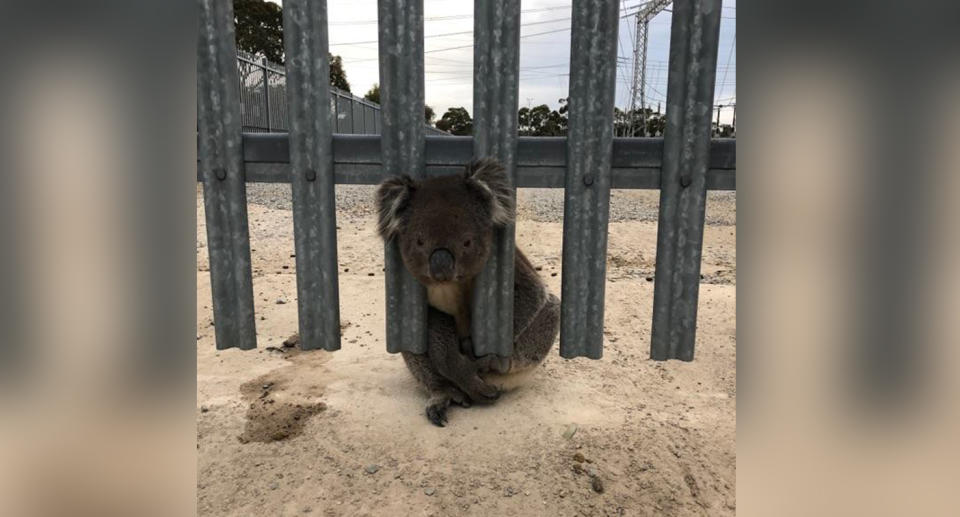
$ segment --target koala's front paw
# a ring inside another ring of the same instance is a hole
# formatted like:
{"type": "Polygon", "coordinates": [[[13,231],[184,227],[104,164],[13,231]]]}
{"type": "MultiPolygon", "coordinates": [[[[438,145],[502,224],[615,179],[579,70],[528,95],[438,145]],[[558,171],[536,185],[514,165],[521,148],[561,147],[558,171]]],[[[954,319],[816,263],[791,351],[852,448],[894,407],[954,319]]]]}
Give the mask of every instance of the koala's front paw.
{"type": "Polygon", "coordinates": [[[502,374],[506,374],[510,371],[512,364],[512,358],[508,357],[501,357],[495,354],[489,354],[477,360],[478,371],[483,372],[494,372],[502,374]]]}
{"type": "Polygon", "coordinates": [[[439,427],[445,427],[445,423],[447,422],[447,418],[446,413],[448,404],[439,403],[435,404],[429,405],[426,408],[426,416],[430,422],[439,427]]]}
{"type": "Polygon", "coordinates": [[[490,404],[496,401],[499,397],[501,393],[498,387],[478,379],[478,380],[471,396],[474,402],[490,404]]]}
{"type": "Polygon", "coordinates": [[[454,387],[450,387],[432,395],[427,403],[425,412],[428,420],[435,425],[443,428],[447,422],[447,413],[451,404],[456,404],[464,408],[469,408],[471,404],[470,398],[462,391],[454,387]]]}
{"type": "Polygon", "coordinates": [[[432,396],[426,406],[426,415],[429,421],[439,427],[445,427],[445,423],[447,422],[447,410],[451,401],[449,397],[445,395],[432,396]]]}

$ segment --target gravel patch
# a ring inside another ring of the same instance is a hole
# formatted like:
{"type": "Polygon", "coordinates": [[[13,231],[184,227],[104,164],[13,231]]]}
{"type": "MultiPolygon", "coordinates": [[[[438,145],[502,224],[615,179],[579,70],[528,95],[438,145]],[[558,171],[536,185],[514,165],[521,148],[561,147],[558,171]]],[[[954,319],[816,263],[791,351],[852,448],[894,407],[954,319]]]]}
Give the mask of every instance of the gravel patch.
{"type": "MultiPolygon", "coordinates": [[[[659,214],[659,190],[618,190],[611,190],[610,222],[637,221],[656,222],[659,214]]],[[[540,222],[563,222],[564,193],[562,189],[520,189],[518,196],[518,218],[540,222]]],[[[338,209],[338,218],[352,219],[369,217],[375,214],[374,197],[376,185],[336,185],[336,201],[338,209]]],[[[292,195],[290,184],[266,184],[252,183],[247,185],[247,202],[274,209],[292,210],[292,195]]],[[[707,225],[731,226],[736,224],[736,191],[710,191],[707,195],[706,220],[707,225]]]]}
{"type": "MultiPolygon", "coordinates": [[[[335,192],[338,220],[342,218],[351,219],[368,217],[375,214],[374,197],[376,186],[372,185],[336,185],[335,192]]],[[[292,190],[290,184],[248,183],[247,188],[247,203],[258,204],[273,209],[292,210],[292,190]]]]}

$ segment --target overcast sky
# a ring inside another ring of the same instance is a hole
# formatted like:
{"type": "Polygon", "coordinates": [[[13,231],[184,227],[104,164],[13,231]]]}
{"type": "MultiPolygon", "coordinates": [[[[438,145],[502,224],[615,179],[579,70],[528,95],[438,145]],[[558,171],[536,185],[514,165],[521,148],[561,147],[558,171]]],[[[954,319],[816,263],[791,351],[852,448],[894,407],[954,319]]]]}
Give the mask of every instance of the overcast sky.
{"type": "MultiPolygon", "coordinates": [[[[434,108],[438,118],[450,107],[464,106],[472,113],[472,83],[473,49],[467,46],[472,44],[473,2],[464,0],[424,0],[425,34],[426,103],[434,108]],[[468,32],[460,35],[433,36],[458,32],[468,32]]],[[[571,1],[567,0],[522,0],[520,65],[521,69],[519,100],[521,106],[547,104],[554,108],[558,107],[558,99],[566,97],[568,92],[571,1]],[[527,36],[545,32],[549,34],[527,36]]],[[[331,52],[342,56],[353,94],[361,96],[378,80],[377,42],[377,0],[328,0],[331,52]]],[[[665,104],[671,12],[661,12],[650,24],[648,48],[647,91],[648,105],[655,109],[658,101],[665,104]]],[[[715,104],[727,104],[736,99],[735,0],[723,0],[715,104]]],[[[621,18],[616,106],[624,108],[629,102],[635,17],[621,18]]],[[[621,7],[631,12],[645,0],[621,0],[621,7]]],[[[724,109],[721,115],[721,122],[730,123],[733,109],[724,109]]]]}

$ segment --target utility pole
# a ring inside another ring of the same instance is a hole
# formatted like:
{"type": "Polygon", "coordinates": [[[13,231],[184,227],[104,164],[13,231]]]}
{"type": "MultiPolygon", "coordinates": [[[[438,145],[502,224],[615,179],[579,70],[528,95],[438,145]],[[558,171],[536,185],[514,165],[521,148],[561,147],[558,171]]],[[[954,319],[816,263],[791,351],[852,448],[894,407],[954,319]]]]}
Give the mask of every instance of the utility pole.
{"type": "Polygon", "coordinates": [[[732,133],[734,137],[736,134],[736,105],[734,102],[733,107],[732,130],[732,133]]]}
{"type": "Polygon", "coordinates": [[[634,44],[633,67],[633,79],[631,89],[630,111],[629,124],[630,136],[634,135],[635,121],[639,101],[641,124],[640,132],[641,136],[646,136],[645,73],[647,54],[649,21],[671,4],[671,0],[651,0],[644,4],[636,13],[636,39],[634,44]]]}

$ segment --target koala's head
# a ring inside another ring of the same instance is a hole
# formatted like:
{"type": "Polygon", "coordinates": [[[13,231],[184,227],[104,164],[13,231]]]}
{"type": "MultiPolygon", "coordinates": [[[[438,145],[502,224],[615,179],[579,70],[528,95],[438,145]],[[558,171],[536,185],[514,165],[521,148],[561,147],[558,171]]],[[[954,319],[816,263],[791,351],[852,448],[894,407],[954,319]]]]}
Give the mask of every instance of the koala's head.
{"type": "Polygon", "coordinates": [[[504,169],[493,160],[485,159],[469,164],[464,173],[416,181],[407,176],[391,178],[382,182],[377,191],[378,231],[384,241],[397,240],[403,261],[408,271],[424,285],[447,282],[462,282],[476,276],[482,269],[490,253],[494,228],[513,222],[514,206],[512,194],[504,169]]]}

